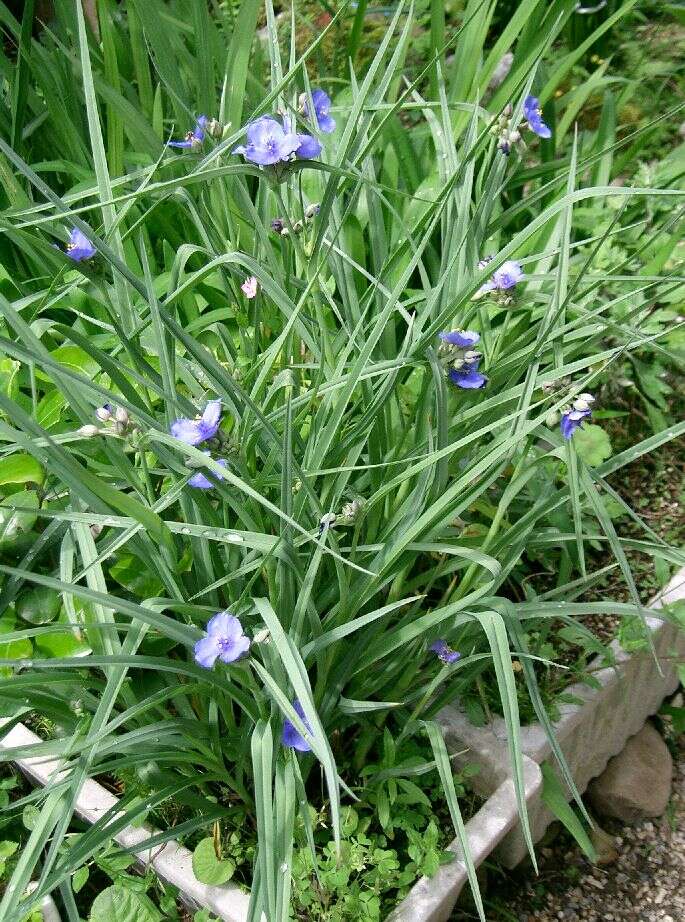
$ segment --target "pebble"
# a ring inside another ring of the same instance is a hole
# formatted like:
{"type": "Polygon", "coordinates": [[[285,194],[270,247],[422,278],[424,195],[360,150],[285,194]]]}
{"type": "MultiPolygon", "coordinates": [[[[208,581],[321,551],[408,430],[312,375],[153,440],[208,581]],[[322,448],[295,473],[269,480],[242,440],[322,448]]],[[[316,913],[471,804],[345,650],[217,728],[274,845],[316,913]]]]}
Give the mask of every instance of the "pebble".
{"type": "MultiPolygon", "coordinates": [[[[635,826],[626,826],[615,820],[602,820],[617,855],[616,860],[599,868],[591,865],[576,848],[569,851],[567,839],[545,847],[545,856],[540,858],[540,878],[520,876],[522,872],[513,872],[507,883],[488,890],[488,898],[506,907],[506,913],[489,912],[487,922],[509,922],[513,919],[529,922],[662,922],[685,922],[685,738],[675,739],[673,794],[666,814],[660,818],[643,822],[635,826]],[[535,896],[541,884],[547,889],[539,896],[535,896]],[[501,895],[496,891],[504,886],[501,895]]],[[[470,922],[474,917],[457,909],[449,922],[470,922]]]]}

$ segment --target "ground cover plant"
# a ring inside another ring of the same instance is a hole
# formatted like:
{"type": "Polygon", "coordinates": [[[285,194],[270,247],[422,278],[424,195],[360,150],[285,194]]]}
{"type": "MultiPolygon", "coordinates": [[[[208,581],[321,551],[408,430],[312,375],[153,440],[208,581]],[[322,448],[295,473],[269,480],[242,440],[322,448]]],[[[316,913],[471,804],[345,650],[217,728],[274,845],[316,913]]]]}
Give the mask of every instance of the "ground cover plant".
{"type": "MultiPolygon", "coordinates": [[[[611,477],[685,433],[670,411],[669,390],[682,368],[682,262],[683,152],[677,147],[639,183],[625,173],[660,128],[678,118],[678,104],[632,126],[619,119],[636,90],[586,56],[636,5],[628,0],[579,41],[568,39],[574,2],[523,0],[508,17],[494,0],[432,7],[422,22],[423,60],[412,54],[417,19],[410,3],[391,8],[372,47],[363,45],[364,6],[329,8],[303,49],[297,40],[299,9],[278,19],[271,3],[207,4],[198,0],[102,0],[91,23],[79,3],[56,3],[53,17],[34,33],[32,2],[19,19],[0,3],[4,42],[1,129],[0,421],[2,697],[4,725],[33,720],[44,739],[36,748],[3,750],[4,762],[29,754],[63,757],[67,774],[35,799],[38,812],[0,897],[0,918],[21,921],[47,891],[62,894],[107,852],[115,829],[151,817],[165,838],[182,837],[195,851],[198,876],[250,886],[250,919],[378,920],[419,874],[435,872],[451,834],[463,841],[467,777],[455,776],[434,716],[444,703],[461,700],[474,716],[496,706],[507,722],[512,768],[526,836],[518,729],[521,717],[540,720],[551,735],[554,704],[539,680],[568,666],[550,663],[550,632],[592,650],[584,618],[620,617],[630,624],[632,643],[644,643],[644,609],[626,552],[650,554],[668,574],[684,557],[612,484],[611,477]],[[122,793],[121,809],[70,841],[74,797],[86,777],[101,778],[122,793]],[[630,380],[649,424],[615,452],[608,432],[621,380],[630,380]],[[625,586],[625,598],[584,599],[610,573],[625,586]],[[336,33],[348,41],[344,66],[324,53],[336,33]],[[509,50],[512,68],[496,87],[491,78],[509,50]],[[624,519],[635,529],[626,539],[616,531],[624,519]]],[[[473,865],[465,855],[477,908],[483,912],[473,865]]],[[[68,922],[85,910],[63,897],[68,922]]],[[[557,774],[574,786],[558,749],[557,774]]]]}

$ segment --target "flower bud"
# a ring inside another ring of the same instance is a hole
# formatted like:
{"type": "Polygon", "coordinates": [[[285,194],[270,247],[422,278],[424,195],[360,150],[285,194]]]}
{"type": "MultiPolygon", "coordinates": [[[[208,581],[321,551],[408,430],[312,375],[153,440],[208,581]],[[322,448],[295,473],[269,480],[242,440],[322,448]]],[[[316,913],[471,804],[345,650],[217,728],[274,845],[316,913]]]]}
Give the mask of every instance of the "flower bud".
{"type": "Polygon", "coordinates": [[[224,127],[217,119],[213,118],[208,121],[206,126],[206,130],[209,135],[213,138],[218,140],[222,138],[224,127]]]}
{"type": "Polygon", "coordinates": [[[112,408],[110,404],[105,404],[95,410],[95,414],[98,419],[103,422],[109,421],[112,415],[112,408]]]}
{"type": "Polygon", "coordinates": [[[337,520],[336,514],[331,512],[323,515],[320,520],[319,525],[319,533],[322,534],[326,530],[332,527],[334,527],[337,520]]]}
{"type": "Polygon", "coordinates": [[[271,220],[271,228],[274,232],[278,234],[282,234],[285,224],[282,218],[278,217],[271,220]]]}
{"type": "Polygon", "coordinates": [[[98,426],[91,424],[86,424],[78,429],[77,433],[83,437],[90,438],[100,434],[101,430],[98,426]]]}
{"type": "Polygon", "coordinates": [[[312,220],[319,213],[320,209],[320,203],[312,203],[306,208],[305,213],[305,219],[312,220]]]}
{"type": "Polygon", "coordinates": [[[129,416],[127,411],[122,407],[118,407],[115,412],[115,421],[123,425],[127,425],[129,421],[129,416]]]}

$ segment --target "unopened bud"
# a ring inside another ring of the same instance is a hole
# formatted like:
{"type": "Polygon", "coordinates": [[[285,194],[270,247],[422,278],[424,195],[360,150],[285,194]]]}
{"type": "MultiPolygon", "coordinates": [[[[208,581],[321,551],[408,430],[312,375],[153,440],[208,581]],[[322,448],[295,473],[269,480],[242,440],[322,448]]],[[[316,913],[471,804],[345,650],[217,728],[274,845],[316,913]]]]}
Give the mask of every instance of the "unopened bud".
{"type": "Polygon", "coordinates": [[[98,426],[91,424],[86,424],[77,430],[78,434],[86,438],[90,438],[100,434],[101,430],[98,426]]]}
{"type": "Polygon", "coordinates": [[[105,404],[95,410],[95,414],[98,419],[103,422],[107,422],[111,418],[112,414],[112,408],[110,404],[105,404]]]}
{"type": "Polygon", "coordinates": [[[322,533],[335,525],[337,517],[334,513],[330,512],[323,515],[320,520],[319,525],[319,533],[322,534],[322,533]]]}
{"type": "Polygon", "coordinates": [[[90,531],[93,538],[97,538],[102,533],[103,529],[103,525],[97,523],[93,523],[90,527],[90,531]]]}
{"type": "Polygon", "coordinates": [[[312,220],[319,213],[320,209],[320,203],[311,203],[306,209],[304,214],[307,220],[312,220]]]}
{"type": "Polygon", "coordinates": [[[213,118],[209,120],[206,126],[206,130],[209,135],[213,138],[218,140],[222,138],[224,127],[217,119],[213,118]]]}
{"type": "Polygon", "coordinates": [[[123,425],[127,425],[129,421],[129,417],[128,413],[124,407],[118,407],[115,412],[115,421],[123,425]]]}

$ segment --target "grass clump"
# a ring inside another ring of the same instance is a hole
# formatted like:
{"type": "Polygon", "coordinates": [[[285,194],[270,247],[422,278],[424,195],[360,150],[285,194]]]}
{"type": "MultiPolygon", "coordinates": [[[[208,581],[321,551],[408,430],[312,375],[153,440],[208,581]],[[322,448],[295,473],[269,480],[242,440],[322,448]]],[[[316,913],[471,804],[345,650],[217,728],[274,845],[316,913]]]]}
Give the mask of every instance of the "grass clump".
{"type": "MultiPolygon", "coordinates": [[[[506,721],[514,782],[528,844],[519,735],[521,689],[553,740],[553,729],[534,663],[547,659],[539,641],[553,621],[617,612],[642,624],[644,610],[615,520],[623,512],[642,530],[642,547],[677,566],[683,559],[610,485],[610,476],[682,434],[638,370],[647,363],[681,368],[677,347],[682,177],[674,164],[641,186],[615,182],[650,132],[621,133],[609,90],[596,128],[573,129],[587,93],[563,86],[584,52],[562,44],[573,3],[525,0],[500,32],[492,33],[495,0],[465,3],[455,29],[432,4],[426,63],[408,68],[415,26],[411,3],[396,6],[367,65],[327,74],[319,50],[345,19],[341,8],[305,49],[279,44],[275,11],[266,3],[264,41],[257,2],[210,8],[199,0],[98,3],[98,40],[77,4],[57,4],[55,18],[37,37],[3,5],[3,26],[15,52],[0,149],[3,217],[0,351],[3,709],[14,720],[36,712],[54,728],[40,752],[64,759],[66,780],[46,790],[39,816],[0,902],[0,917],[13,922],[110,843],[103,820],[82,835],[77,849],[62,850],[78,788],[87,777],[139,778],[121,800],[120,823],[138,820],[171,801],[206,867],[216,840],[214,876],[242,863],[251,887],[250,918],[274,921],[315,910],[322,919],[379,918],[389,898],[442,861],[444,819],[464,845],[463,789],[434,718],[448,701],[496,702],[506,721]],[[650,427],[616,455],[607,434],[604,394],[628,362],[653,408],[650,427]],[[600,542],[626,587],[625,602],[575,603],[599,579],[587,547],[600,542]],[[514,50],[513,67],[498,88],[487,87],[504,51],[514,50]],[[540,591],[529,577],[543,555],[555,584],[540,591]],[[249,829],[239,863],[228,847],[238,825],[249,829]]],[[[481,915],[475,869],[466,849],[468,873],[481,915]]],[[[553,742],[561,776],[575,789],[562,755],[553,742]]],[[[170,824],[157,842],[180,833],[170,824]]]]}

